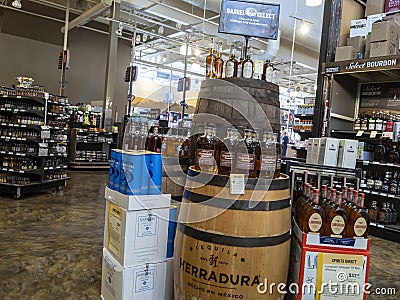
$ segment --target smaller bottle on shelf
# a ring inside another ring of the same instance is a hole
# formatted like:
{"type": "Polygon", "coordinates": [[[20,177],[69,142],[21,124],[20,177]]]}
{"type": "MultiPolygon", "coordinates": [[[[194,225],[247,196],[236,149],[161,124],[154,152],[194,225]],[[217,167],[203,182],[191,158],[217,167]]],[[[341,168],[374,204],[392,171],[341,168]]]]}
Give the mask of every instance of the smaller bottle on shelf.
{"type": "Polygon", "coordinates": [[[368,129],[368,115],[364,114],[362,117],[361,121],[360,130],[365,131],[369,130],[368,129]]]}
{"type": "Polygon", "coordinates": [[[375,131],[375,125],[376,121],[375,116],[376,112],[375,111],[372,113],[372,117],[369,118],[368,126],[368,130],[371,131],[375,131]]]}
{"type": "Polygon", "coordinates": [[[223,75],[224,61],[222,58],[222,42],[219,42],[216,56],[215,69],[215,77],[219,79],[222,78],[223,75]]]}
{"type": "Polygon", "coordinates": [[[236,58],[235,57],[234,50],[235,52],[234,45],[231,45],[230,50],[230,54],[228,60],[226,61],[225,68],[225,78],[230,78],[237,77],[238,67],[238,62],[236,58]]]}
{"type": "Polygon", "coordinates": [[[398,213],[395,207],[395,205],[393,202],[391,205],[391,210],[392,214],[391,219],[391,223],[392,225],[396,225],[398,216],[398,213]]]}
{"type": "Polygon", "coordinates": [[[390,211],[387,203],[383,203],[383,205],[381,209],[379,209],[378,216],[378,223],[384,225],[388,225],[389,223],[390,215],[390,211]]]}
{"type": "Polygon", "coordinates": [[[206,78],[208,79],[215,78],[216,76],[216,69],[215,71],[216,63],[216,57],[214,47],[214,38],[212,37],[210,42],[209,49],[209,53],[206,57],[206,78]]]}
{"type": "Polygon", "coordinates": [[[372,201],[372,205],[368,208],[368,216],[370,221],[373,222],[378,222],[378,219],[379,209],[377,205],[377,201],[372,201]]]}

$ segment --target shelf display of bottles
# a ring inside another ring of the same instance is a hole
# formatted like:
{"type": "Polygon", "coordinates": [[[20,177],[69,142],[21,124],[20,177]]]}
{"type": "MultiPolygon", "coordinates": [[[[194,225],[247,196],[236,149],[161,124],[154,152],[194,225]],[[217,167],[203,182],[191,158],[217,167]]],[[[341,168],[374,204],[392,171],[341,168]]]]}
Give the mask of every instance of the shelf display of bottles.
{"type": "Polygon", "coordinates": [[[382,205],[379,209],[377,202],[378,201],[372,201],[372,203],[371,207],[369,207],[368,211],[368,215],[371,222],[373,222],[384,225],[394,225],[397,223],[398,213],[395,207],[394,203],[382,203],[382,205]]]}
{"type": "Polygon", "coordinates": [[[313,104],[300,104],[295,107],[294,115],[297,116],[310,116],[314,115],[314,111],[315,105],[313,104]]]}
{"type": "Polygon", "coordinates": [[[395,123],[400,121],[400,115],[387,111],[381,111],[377,112],[372,112],[372,114],[363,114],[358,116],[354,123],[353,129],[356,131],[362,130],[363,131],[392,132],[393,132],[395,123]]]}
{"type": "Polygon", "coordinates": [[[187,158],[189,157],[189,144],[190,130],[187,128],[170,128],[167,134],[163,136],[161,150],[163,157],[187,158]]]}
{"type": "Polygon", "coordinates": [[[15,175],[7,173],[0,173],[0,183],[3,183],[15,185],[27,185],[31,183],[31,179],[28,177],[19,175],[15,175]]]}
{"type": "Polygon", "coordinates": [[[226,131],[226,137],[221,140],[216,137],[216,128],[212,126],[206,126],[203,135],[197,138],[195,148],[195,169],[200,171],[223,175],[238,174],[243,174],[249,178],[277,178],[280,176],[281,160],[281,153],[277,135],[273,133],[265,132],[262,135],[260,130],[246,129],[244,131],[243,137],[234,129],[228,128],[226,131]]]}
{"type": "Polygon", "coordinates": [[[29,158],[24,158],[8,156],[3,156],[2,159],[2,167],[5,168],[19,170],[36,170],[40,167],[40,163],[37,160],[29,158]]]}
{"type": "Polygon", "coordinates": [[[44,125],[44,119],[39,117],[29,116],[16,116],[4,115],[0,115],[0,123],[14,124],[25,125],[37,125],[41,126],[44,125]]]}
{"type": "Polygon", "coordinates": [[[313,120],[311,119],[296,119],[293,126],[293,130],[298,131],[312,131],[313,125],[313,120]]]}
{"type": "Polygon", "coordinates": [[[23,130],[19,129],[4,128],[0,128],[0,137],[5,138],[19,138],[27,140],[35,140],[39,138],[39,133],[36,131],[23,130]]]}
{"type": "Polygon", "coordinates": [[[360,188],[368,191],[372,191],[384,193],[396,196],[400,194],[400,187],[399,183],[400,175],[398,172],[383,172],[385,173],[378,172],[366,171],[362,171],[362,176],[360,182],[360,188]]]}
{"type": "Polygon", "coordinates": [[[107,153],[104,151],[76,151],[75,161],[101,161],[106,162],[107,160],[107,153]]]}
{"type": "Polygon", "coordinates": [[[44,105],[40,104],[35,101],[29,102],[17,100],[13,99],[14,100],[9,100],[1,99],[0,97],[0,110],[16,110],[40,112],[45,110],[45,109],[44,105]]]}
{"type": "Polygon", "coordinates": [[[44,180],[53,180],[67,178],[67,172],[65,171],[45,171],[44,176],[44,180]]]}
{"type": "Polygon", "coordinates": [[[97,133],[90,134],[92,133],[89,133],[86,135],[81,134],[77,135],[77,142],[90,143],[109,143],[113,142],[113,138],[112,135],[96,134],[97,133]]]}
{"type": "Polygon", "coordinates": [[[37,154],[38,149],[37,146],[28,144],[16,143],[12,143],[14,144],[0,144],[0,152],[4,152],[8,154],[11,152],[14,154],[20,155],[25,154],[37,154]]]}
{"type": "Polygon", "coordinates": [[[209,47],[209,53],[206,57],[206,79],[217,78],[231,78],[238,77],[259,79],[270,82],[276,83],[276,70],[270,60],[266,60],[262,67],[262,71],[260,67],[260,73],[256,73],[254,61],[252,59],[248,49],[246,56],[243,47],[241,47],[239,60],[235,55],[236,50],[234,45],[231,45],[228,59],[225,62],[222,57],[222,42],[217,43],[217,49],[215,49],[215,45],[214,38],[212,38],[209,47]]]}
{"type": "Polygon", "coordinates": [[[6,87],[0,86],[0,95],[10,97],[14,97],[18,96],[25,97],[32,97],[45,98],[45,92],[43,88],[41,87],[31,87],[27,88],[23,87],[8,88],[6,87]]]}
{"type": "MultiPolygon", "coordinates": [[[[368,214],[368,210],[364,207],[365,195],[345,186],[342,191],[338,191],[332,187],[322,186],[322,192],[320,197],[320,190],[307,183],[304,186],[303,193],[299,198],[294,199],[295,207],[295,220],[304,233],[318,233],[325,236],[353,238],[367,237],[370,224],[368,214]]],[[[298,189],[294,195],[300,195],[299,185],[295,185],[298,189]]]]}
{"type": "Polygon", "coordinates": [[[73,128],[99,128],[99,127],[101,123],[101,113],[97,112],[89,111],[83,111],[75,109],[70,112],[71,118],[71,122],[70,127],[73,128]]]}

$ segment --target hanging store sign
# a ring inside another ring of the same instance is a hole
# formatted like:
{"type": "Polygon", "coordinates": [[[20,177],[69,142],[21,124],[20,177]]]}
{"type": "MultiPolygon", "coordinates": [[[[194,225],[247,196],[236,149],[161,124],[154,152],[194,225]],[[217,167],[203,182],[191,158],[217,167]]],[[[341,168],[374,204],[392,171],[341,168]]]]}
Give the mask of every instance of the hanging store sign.
{"type": "Polygon", "coordinates": [[[392,82],[388,83],[361,84],[360,105],[360,113],[366,113],[374,111],[385,110],[392,112],[395,111],[400,111],[400,85],[396,82],[392,82]]]}
{"type": "Polygon", "coordinates": [[[187,91],[190,90],[191,86],[191,81],[190,77],[185,77],[187,78],[180,78],[178,81],[178,85],[177,90],[178,92],[182,92],[184,89],[183,87],[185,86],[185,90],[187,91]]]}
{"type": "Polygon", "coordinates": [[[343,61],[328,63],[325,64],[325,74],[340,73],[346,73],[367,71],[385,69],[400,68],[400,61],[397,56],[392,56],[384,58],[380,57],[369,59],[358,60],[350,61],[343,61]]]}
{"type": "Polygon", "coordinates": [[[280,4],[272,4],[232,0],[222,0],[221,6],[219,27],[217,32],[239,35],[272,39],[277,40],[278,35],[280,8],[280,4]]]}

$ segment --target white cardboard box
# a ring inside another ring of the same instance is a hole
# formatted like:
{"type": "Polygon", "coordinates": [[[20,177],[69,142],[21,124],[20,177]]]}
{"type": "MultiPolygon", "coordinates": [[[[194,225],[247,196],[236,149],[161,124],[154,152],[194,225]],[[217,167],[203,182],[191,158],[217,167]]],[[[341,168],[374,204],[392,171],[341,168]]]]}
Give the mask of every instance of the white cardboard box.
{"type": "Polygon", "coordinates": [[[105,192],[105,196],[106,200],[110,201],[117,205],[126,210],[139,210],[148,209],[165,208],[170,207],[171,198],[171,194],[146,195],[126,195],[119,192],[106,187],[105,192]]]}
{"type": "Polygon", "coordinates": [[[173,271],[174,265],[174,260],[175,259],[171,258],[167,260],[166,274],[165,289],[165,295],[163,300],[174,300],[174,275],[173,271]]]}
{"type": "Polygon", "coordinates": [[[356,164],[358,145],[358,141],[357,140],[345,139],[341,139],[339,142],[338,162],[337,165],[339,167],[355,169],[356,164]]]}
{"type": "Polygon", "coordinates": [[[307,150],[306,163],[309,164],[311,164],[312,163],[312,159],[313,147],[314,138],[310,138],[308,139],[307,150]]]}
{"type": "Polygon", "coordinates": [[[319,154],[320,148],[319,150],[320,144],[320,138],[314,138],[313,143],[313,150],[311,160],[311,164],[318,164],[319,154]]]}
{"type": "Polygon", "coordinates": [[[166,260],[166,252],[168,235],[169,213],[169,207],[165,208],[142,210],[126,210],[107,200],[106,202],[104,241],[104,246],[116,259],[122,266],[130,266],[142,264],[150,262],[158,262],[166,260]]]}
{"type": "Polygon", "coordinates": [[[368,34],[367,25],[367,20],[365,19],[358,19],[354,20],[351,20],[350,29],[350,37],[361,36],[365,36],[368,34]]]}
{"type": "Polygon", "coordinates": [[[158,300],[165,299],[165,289],[167,262],[151,263],[136,266],[124,267],[103,247],[102,274],[101,295],[104,300],[158,300]]]}
{"type": "Polygon", "coordinates": [[[330,138],[320,138],[319,148],[318,163],[319,165],[332,166],[336,166],[337,164],[338,153],[339,147],[339,141],[338,139],[330,138]]]}

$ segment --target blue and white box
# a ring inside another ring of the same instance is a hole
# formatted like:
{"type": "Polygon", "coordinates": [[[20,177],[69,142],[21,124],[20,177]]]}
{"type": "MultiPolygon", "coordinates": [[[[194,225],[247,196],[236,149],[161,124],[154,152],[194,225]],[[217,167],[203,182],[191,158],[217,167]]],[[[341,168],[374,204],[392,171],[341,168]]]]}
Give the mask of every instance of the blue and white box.
{"type": "Polygon", "coordinates": [[[144,300],[148,299],[155,300],[164,300],[165,298],[167,262],[150,263],[141,265],[131,266],[122,266],[107,249],[103,248],[102,272],[101,295],[104,300],[144,300]]]}
{"type": "Polygon", "coordinates": [[[173,205],[172,205],[170,209],[169,216],[168,234],[167,249],[167,253],[166,255],[167,259],[172,258],[173,258],[174,254],[174,242],[176,233],[177,219],[177,206],[173,205]]]}
{"type": "Polygon", "coordinates": [[[122,163],[121,174],[123,174],[121,178],[121,184],[122,182],[122,177],[125,179],[119,190],[122,193],[128,195],[141,195],[142,193],[141,185],[142,183],[141,175],[141,171],[143,167],[143,153],[136,151],[132,152],[122,151],[122,163]]]}
{"type": "Polygon", "coordinates": [[[161,194],[162,184],[162,157],[160,153],[156,153],[152,152],[153,153],[147,153],[146,163],[149,175],[148,194],[153,195],[157,194],[161,194]]]}

